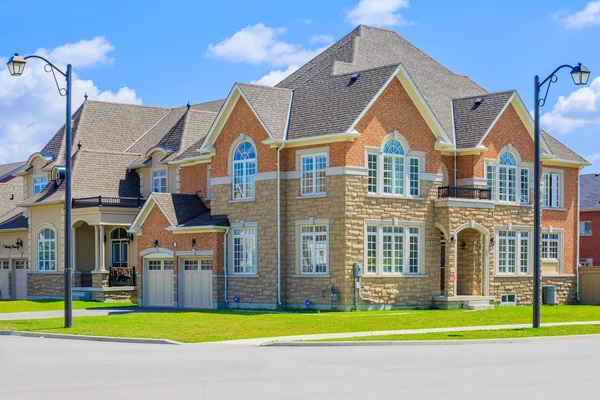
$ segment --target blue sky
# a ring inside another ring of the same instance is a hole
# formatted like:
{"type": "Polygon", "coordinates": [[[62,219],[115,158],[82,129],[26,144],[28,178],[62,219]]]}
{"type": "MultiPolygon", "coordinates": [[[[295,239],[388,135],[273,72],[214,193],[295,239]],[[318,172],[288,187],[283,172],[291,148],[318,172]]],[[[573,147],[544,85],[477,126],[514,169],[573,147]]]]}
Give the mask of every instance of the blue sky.
{"type": "MultiPolygon", "coordinates": [[[[38,150],[62,123],[64,105],[57,93],[51,75],[45,74],[41,64],[29,63],[24,77],[9,77],[4,64],[15,50],[24,55],[33,53],[44,54],[60,64],[73,63],[77,76],[74,93],[76,106],[83,100],[83,92],[97,99],[171,107],[225,97],[235,81],[272,84],[350,31],[359,22],[394,30],[453,71],[466,75],[490,91],[517,89],[528,106],[532,107],[532,80],[536,73],[545,76],[560,64],[582,62],[593,72],[590,81],[600,76],[600,1],[576,0],[515,1],[511,0],[461,1],[422,0],[254,1],[201,2],[197,1],[120,1],[95,2],[65,1],[58,4],[28,0],[26,8],[20,2],[5,2],[0,13],[0,23],[5,34],[0,37],[0,162],[17,161],[38,150]]],[[[563,71],[551,89],[543,114],[543,127],[573,149],[593,162],[584,172],[600,172],[600,78],[585,89],[574,87],[567,71],[563,71]]]]}

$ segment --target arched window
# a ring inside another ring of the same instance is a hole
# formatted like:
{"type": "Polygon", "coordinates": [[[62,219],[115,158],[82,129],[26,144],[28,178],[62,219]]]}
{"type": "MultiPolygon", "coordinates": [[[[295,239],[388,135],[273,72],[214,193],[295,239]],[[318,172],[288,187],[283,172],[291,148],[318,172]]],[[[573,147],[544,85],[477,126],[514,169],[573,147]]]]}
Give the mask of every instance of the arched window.
{"type": "Polygon", "coordinates": [[[128,267],[128,247],[129,239],[126,230],[122,228],[117,228],[112,231],[110,235],[111,249],[111,266],[116,267],[128,267]]]}
{"type": "Polygon", "coordinates": [[[38,234],[38,271],[56,271],[56,236],[55,231],[49,228],[41,230],[38,234]]]}
{"type": "Polygon", "coordinates": [[[254,147],[250,141],[242,141],[237,147],[234,153],[233,160],[233,199],[249,199],[254,198],[254,176],[256,172],[256,153],[254,147]]]}
{"type": "Polygon", "coordinates": [[[486,166],[487,181],[491,194],[491,198],[501,201],[525,204],[529,204],[529,168],[519,168],[518,157],[512,151],[504,150],[500,153],[497,164],[492,162],[486,166]]]}
{"type": "Polygon", "coordinates": [[[394,136],[385,141],[381,153],[370,152],[367,156],[368,172],[368,192],[389,195],[397,195],[401,196],[405,195],[416,196],[420,196],[420,159],[408,156],[401,140],[394,136]]]}

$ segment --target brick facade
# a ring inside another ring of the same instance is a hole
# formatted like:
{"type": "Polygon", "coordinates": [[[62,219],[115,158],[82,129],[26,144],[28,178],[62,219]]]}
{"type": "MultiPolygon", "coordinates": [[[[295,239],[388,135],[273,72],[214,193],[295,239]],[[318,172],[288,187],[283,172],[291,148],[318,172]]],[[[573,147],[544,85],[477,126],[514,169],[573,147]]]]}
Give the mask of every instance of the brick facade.
{"type": "Polygon", "coordinates": [[[592,236],[580,236],[579,239],[580,243],[579,258],[582,259],[592,259],[592,266],[600,265],[600,211],[586,211],[580,213],[580,221],[584,222],[585,221],[592,223],[592,236]]]}

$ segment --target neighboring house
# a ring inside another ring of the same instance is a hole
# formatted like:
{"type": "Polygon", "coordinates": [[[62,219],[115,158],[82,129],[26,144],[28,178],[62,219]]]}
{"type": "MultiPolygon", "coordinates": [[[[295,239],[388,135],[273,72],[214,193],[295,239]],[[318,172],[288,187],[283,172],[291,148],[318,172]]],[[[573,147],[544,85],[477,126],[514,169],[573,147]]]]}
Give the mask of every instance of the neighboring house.
{"type": "MultiPolygon", "coordinates": [[[[133,298],[144,306],[204,308],[231,307],[275,308],[279,306],[328,308],[457,307],[485,308],[495,301],[507,304],[531,304],[533,276],[533,126],[530,114],[515,91],[490,93],[463,75],[453,73],[391,31],[361,25],[274,87],[235,83],[226,99],[174,109],[167,109],[86,101],[74,115],[73,221],[77,293],[91,293],[92,298],[133,298]],[[111,288],[108,269],[121,266],[136,267],[135,281],[126,287],[111,288]]],[[[543,198],[542,283],[556,286],[558,302],[572,303],[576,298],[578,175],[587,162],[545,132],[542,138],[543,198]]],[[[63,186],[60,179],[64,156],[62,129],[40,153],[33,154],[18,175],[24,178],[26,216],[28,221],[27,253],[31,263],[27,296],[61,296],[63,186]]]]}
{"type": "Polygon", "coordinates": [[[580,244],[579,253],[579,263],[583,266],[595,266],[600,265],[600,174],[586,174],[580,176],[580,194],[579,235],[580,244]]]}

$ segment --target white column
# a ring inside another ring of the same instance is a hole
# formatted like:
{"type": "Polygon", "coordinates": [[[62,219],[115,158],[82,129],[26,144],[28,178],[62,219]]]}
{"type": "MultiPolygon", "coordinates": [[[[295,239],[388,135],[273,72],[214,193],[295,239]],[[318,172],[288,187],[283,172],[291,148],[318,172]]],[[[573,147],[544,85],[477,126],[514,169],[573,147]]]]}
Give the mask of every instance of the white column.
{"type": "Polygon", "coordinates": [[[99,251],[100,246],[99,237],[99,227],[95,225],[94,227],[95,237],[95,271],[99,271],[100,270],[99,251]]]}
{"type": "Polygon", "coordinates": [[[100,243],[99,241],[100,247],[99,245],[100,253],[100,271],[106,271],[106,259],[105,255],[106,253],[104,237],[105,239],[105,229],[103,225],[100,225],[99,232],[99,236],[100,243]]]}

